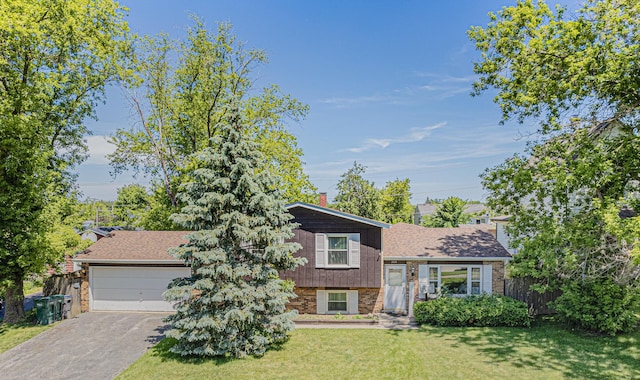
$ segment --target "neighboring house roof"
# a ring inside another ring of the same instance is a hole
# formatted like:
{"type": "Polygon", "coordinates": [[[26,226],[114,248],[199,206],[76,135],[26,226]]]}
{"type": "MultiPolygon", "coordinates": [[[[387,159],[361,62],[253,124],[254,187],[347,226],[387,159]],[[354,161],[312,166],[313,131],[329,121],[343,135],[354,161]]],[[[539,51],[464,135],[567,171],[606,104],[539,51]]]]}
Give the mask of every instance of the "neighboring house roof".
{"type": "Polygon", "coordinates": [[[398,223],[383,232],[384,240],[384,259],[398,258],[465,259],[507,259],[512,256],[494,237],[489,228],[471,227],[443,228],[428,228],[417,225],[404,223],[398,223]]]}
{"type": "Polygon", "coordinates": [[[117,263],[160,263],[183,262],[168,254],[168,249],[172,247],[176,247],[188,242],[185,236],[190,232],[184,231],[125,231],[121,230],[112,232],[106,237],[98,241],[77,256],[72,260],[77,262],[100,263],[106,262],[117,263]]]}
{"type": "Polygon", "coordinates": [[[505,215],[501,215],[503,216],[498,216],[491,218],[491,221],[498,222],[507,222],[510,220],[511,216],[505,215]]]}
{"type": "Polygon", "coordinates": [[[377,221],[363,217],[320,206],[301,202],[297,202],[286,205],[286,209],[289,210],[293,208],[300,207],[330,215],[350,220],[369,225],[375,226],[381,228],[388,228],[391,226],[389,224],[377,221]]]}

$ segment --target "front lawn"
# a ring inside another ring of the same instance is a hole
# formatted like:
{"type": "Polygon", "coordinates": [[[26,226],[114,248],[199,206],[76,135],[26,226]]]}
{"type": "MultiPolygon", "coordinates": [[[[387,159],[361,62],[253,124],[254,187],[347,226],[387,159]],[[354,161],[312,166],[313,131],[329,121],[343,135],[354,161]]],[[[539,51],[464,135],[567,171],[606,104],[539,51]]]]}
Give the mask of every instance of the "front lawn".
{"type": "Polygon", "coordinates": [[[14,324],[8,324],[0,323],[0,354],[30,339],[51,327],[52,325],[41,326],[30,323],[14,324]]]}
{"type": "Polygon", "coordinates": [[[184,379],[320,379],[468,379],[472,378],[551,379],[575,378],[612,379],[640,378],[640,332],[620,337],[603,337],[570,332],[547,322],[528,328],[449,328],[423,327],[419,330],[395,331],[376,329],[298,329],[292,335],[290,341],[278,349],[269,351],[264,357],[239,360],[217,359],[212,360],[192,359],[186,360],[167,352],[173,341],[166,339],[150,350],[121,375],[119,379],[154,379],[161,378],[184,379]]]}

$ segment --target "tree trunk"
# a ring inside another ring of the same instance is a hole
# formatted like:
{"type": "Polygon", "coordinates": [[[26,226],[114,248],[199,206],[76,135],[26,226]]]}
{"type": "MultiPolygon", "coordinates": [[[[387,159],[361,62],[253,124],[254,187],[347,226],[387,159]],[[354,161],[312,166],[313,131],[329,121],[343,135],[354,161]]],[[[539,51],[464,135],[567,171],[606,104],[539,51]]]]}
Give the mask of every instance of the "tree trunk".
{"type": "Polygon", "coordinates": [[[25,318],[24,303],[23,277],[17,274],[12,277],[11,285],[6,288],[3,306],[5,310],[3,322],[11,324],[20,322],[25,318]]]}

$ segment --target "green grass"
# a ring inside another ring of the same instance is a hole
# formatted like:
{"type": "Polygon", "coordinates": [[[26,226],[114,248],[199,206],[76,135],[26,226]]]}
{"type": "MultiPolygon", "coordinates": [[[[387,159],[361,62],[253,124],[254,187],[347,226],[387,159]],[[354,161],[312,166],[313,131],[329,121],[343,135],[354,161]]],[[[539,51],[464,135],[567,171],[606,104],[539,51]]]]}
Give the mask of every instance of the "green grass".
{"type": "Polygon", "coordinates": [[[423,327],[419,330],[395,331],[376,329],[297,329],[285,345],[269,351],[263,358],[229,359],[184,359],[167,351],[175,341],[166,338],[120,375],[120,379],[344,379],[491,379],[498,378],[521,379],[559,379],[572,378],[613,379],[640,378],[640,332],[618,337],[603,337],[568,331],[546,321],[528,329],[514,328],[449,328],[423,327]]]}
{"type": "Polygon", "coordinates": [[[28,281],[24,281],[23,285],[23,289],[24,295],[29,295],[35,293],[42,292],[43,288],[43,285],[39,282],[28,281]]]}
{"type": "Polygon", "coordinates": [[[43,326],[39,325],[35,325],[32,323],[8,324],[0,323],[0,354],[28,340],[51,327],[52,325],[43,326]]]}

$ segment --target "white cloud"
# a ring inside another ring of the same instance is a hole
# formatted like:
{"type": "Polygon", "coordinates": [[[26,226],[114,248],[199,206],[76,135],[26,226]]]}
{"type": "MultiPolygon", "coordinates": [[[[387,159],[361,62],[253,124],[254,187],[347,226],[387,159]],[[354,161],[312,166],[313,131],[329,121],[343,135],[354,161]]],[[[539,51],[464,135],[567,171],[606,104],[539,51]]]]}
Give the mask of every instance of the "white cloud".
{"type": "Polygon", "coordinates": [[[447,124],[444,122],[433,125],[424,127],[412,128],[406,135],[393,138],[379,139],[381,138],[369,138],[360,146],[346,149],[346,151],[354,153],[359,153],[376,148],[380,148],[384,149],[393,144],[404,143],[410,143],[419,142],[431,135],[432,131],[443,127],[447,124]]]}
{"type": "Polygon", "coordinates": [[[106,136],[98,135],[93,136],[88,136],[86,140],[88,148],[89,157],[86,162],[87,164],[102,165],[107,165],[109,161],[106,156],[114,152],[116,148],[113,144],[109,143],[106,136]]]}

